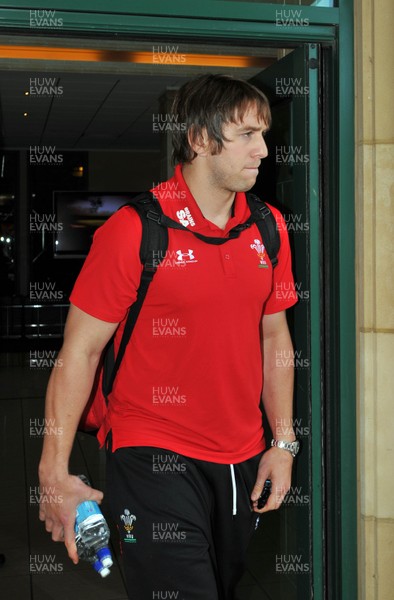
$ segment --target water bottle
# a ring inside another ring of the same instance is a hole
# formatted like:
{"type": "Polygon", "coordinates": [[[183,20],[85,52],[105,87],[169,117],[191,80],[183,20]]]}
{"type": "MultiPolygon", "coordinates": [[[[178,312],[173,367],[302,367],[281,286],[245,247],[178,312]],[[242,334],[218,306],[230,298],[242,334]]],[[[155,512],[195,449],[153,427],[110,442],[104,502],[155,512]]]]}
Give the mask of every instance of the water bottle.
{"type": "MultiPolygon", "coordinates": [[[[78,505],[76,510],[75,531],[76,535],[75,539],[78,555],[81,559],[90,562],[95,570],[103,577],[107,576],[113,563],[110,551],[108,546],[110,533],[107,523],[98,505],[95,501],[85,501],[78,505]]],[[[80,479],[87,485],[91,485],[84,475],[79,475],[80,479]]]]}
{"type": "Polygon", "coordinates": [[[78,533],[75,539],[77,548],[77,552],[80,559],[85,560],[91,563],[95,571],[99,573],[102,577],[106,577],[110,572],[109,568],[104,566],[94,550],[84,545],[82,541],[81,537],[78,533]]]}

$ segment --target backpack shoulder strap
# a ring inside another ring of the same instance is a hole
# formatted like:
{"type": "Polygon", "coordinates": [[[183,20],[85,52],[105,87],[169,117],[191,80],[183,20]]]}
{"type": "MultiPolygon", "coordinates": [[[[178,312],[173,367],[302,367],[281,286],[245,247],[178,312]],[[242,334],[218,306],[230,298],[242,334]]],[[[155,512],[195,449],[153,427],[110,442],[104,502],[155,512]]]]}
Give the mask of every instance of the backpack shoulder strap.
{"type": "Polygon", "coordinates": [[[273,268],[277,267],[278,259],[278,254],[280,247],[280,237],[276,220],[272,212],[265,202],[260,199],[252,193],[246,193],[246,197],[251,213],[252,217],[255,217],[255,222],[259,230],[273,268]]]}
{"type": "Polygon", "coordinates": [[[159,215],[163,214],[162,209],[159,202],[151,192],[144,192],[130,201],[128,205],[133,207],[139,215],[142,223],[142,235],[140,251],[140,259],[144,268],[142,274],[146,279],[145,272],[149,273],[148,278],[151,281],[160,263],[164,259],[168,246],[168,229],[155,219],[150,218],[152,214],[159,215]]]}
{"type": "Polygon", "coordinates": [[[150,191],[137,196],[124,206],[132,206],[139,215],[142,225],[142,236],[140,250],[140,258],[143,268],[135,302],[130,307],[117,354],[115,360],[113,348],[109,348],[105,357],[103,375],[103,393],[106,398],[112,390],[114,381],[139,315],[150,284],[160,263],[165,256],[168,246],[168,228],[159,225],[157,221],[147,218],[148,211],[153,211],[160,214],[161,210],[160,204],[150,191]]]}

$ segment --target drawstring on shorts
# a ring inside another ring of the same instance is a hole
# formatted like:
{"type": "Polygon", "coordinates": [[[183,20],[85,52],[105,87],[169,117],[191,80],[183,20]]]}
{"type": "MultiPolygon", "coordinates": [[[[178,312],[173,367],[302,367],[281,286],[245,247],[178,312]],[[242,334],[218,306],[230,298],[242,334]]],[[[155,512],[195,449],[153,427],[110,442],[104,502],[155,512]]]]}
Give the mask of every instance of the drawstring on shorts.
{"type": "Polygon", "coordinates": [[[233,502],[232,513],[234,517],[237,513],[237,491],[235,475],[234,469],[234,465],[230,463],[230,470],[232,483],[233,497],[233,502]]]}

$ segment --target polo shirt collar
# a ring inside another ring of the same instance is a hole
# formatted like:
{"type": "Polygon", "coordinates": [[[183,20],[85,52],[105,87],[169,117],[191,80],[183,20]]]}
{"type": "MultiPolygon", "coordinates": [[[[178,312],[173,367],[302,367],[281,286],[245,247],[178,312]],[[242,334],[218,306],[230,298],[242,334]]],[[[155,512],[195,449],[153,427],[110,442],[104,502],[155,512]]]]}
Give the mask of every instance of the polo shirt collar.
{"type": "Polygon", "coordinates": [[[182,165],[178,164],[175,169],[174,175],[171,179],[156,186],[152,191],[159,201],[164,213],[171,218],[194,231],[207,235],[223,236],[227,235],[228,231],[237,225],[247,220],[250,213],[246,200],[245,193],[241,192],[236,192],[233,208],[233,215],[228,221],[224,230],[219,227],[204,217],[196,201],[190,191],[184,179],[182,172],[182,165]]]}

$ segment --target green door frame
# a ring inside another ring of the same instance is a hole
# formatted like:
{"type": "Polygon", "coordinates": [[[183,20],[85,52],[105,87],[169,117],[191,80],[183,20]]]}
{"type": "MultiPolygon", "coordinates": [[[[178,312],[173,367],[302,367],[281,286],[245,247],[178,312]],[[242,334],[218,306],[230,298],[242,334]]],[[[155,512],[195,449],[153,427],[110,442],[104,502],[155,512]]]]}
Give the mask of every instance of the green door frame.
{"type": "MultiPolygon", "coordinates": [[[[59,31],[102,33],[145,33],[170,36],[178,34],[196,36],[218,35],[223,34],[240,39],[250,37],[251,27],[257,39],[276,40],[283,38],[294,40],[304,39],[306,29],[308,41],[319,41],[335,37],[335,26],[339,24],[339,8],[293,7],[302,10],[302,19],[308,20],[308,27],[276,26],[276,11],[287,7],[283,5],[244,2],[201,0],[196,4],[191,0],[176,0],[164,3],[160,0],[145,0],[144,2],[131,4],[129,0],[113,0],[109,6],[107,0],[95,0],[93,9],[91,0],[79,0],[77,9],[71,0],[40,0],[39,7],[34,2],[22,0],[2,0],[0,4],[3,15],[0,22],[4,26],[23,30],[30,29],[30,10],[41,10],[56,11],[56,18],[63,21],[59,31]],[[237,28],[233,29],[236,21],[237,28]]],[[[45,33],[45,28],[39,28],[38,32],[45,33]]]]}
{"type": "Polygon", "coordinates": [[[341,561],[342,598],[357,599],[357,521],[358,511],[357,488],[357,421],[356,398],[356,330],[355,309],[356,305],[355,288],[355,183],[354,78],[354,45],[353,0],[341,0],[340,17],[340,25],[338,35],[338,57],[335,64],[339,89],[338,106],[338,127],[339,133],[338,154],[338,193],[339,315],[339,344],[340,364],[339,375],[340,407],[339,422],[340,430],[339,445],[340,467],[339,471],[340,481],[341,561]]]}
{"type": "MultiPolygon", "coordinates": [[[[117,34],[155,37],[159,39],[214,38],[248,40],[286,44],[312,42],[331,44],[333,49],[333,86],[336,91],[330,129],[337,132],[336,140],[332,142],[337,163],[329,169],[334,173],[330,193],[335,202],[335,238],[336,270],[335,283],[337,287],[335,312],[338,318],[335,338],[337,342],[336,383],[340,401],[337,413],[338,427],[335,440],[337,460],[334,474],[340,489],[327,501],[336,504],[338,515],[338,528],[332,533],[339,556],[335,576],[340,579],[339,588],[342,600],[357,600],[357,507],[356,400],[355,272],[354,143],[353,0],[339,0],[340,8],[326,8],[244,2],[201,0],[197,2],[178,0],[164,3],[160,0],[146,0],[142,3],[132,3],[128,0],[94,0],[79,0],[77,9],[72,0],[39,0],[39,10],[54,10],[62,25],[58,33],[78,36],[83,33],[93,36],[117,34]],[[276,21],[276,10],[293,8],[302,11],[301,16],[309,26],[277,26],[276,21]]],[[[30,25],[30,10],[37,10],[37,4],[26,0],[0,1],[0,35],[21,34],[53,35],[56,31],[46,28],[32,29],[30,25]]],[[[315,549],[322,547],[322,530],[317,527],[322,509],[321,505],[315,509],[313,540],[315,549]]],[[[315,599],[323,600],[323,582],[316,581],[315,599]]],[[[321,449],[316,449],[313,470],[322,468],[320,461],[321,449]]]]}

